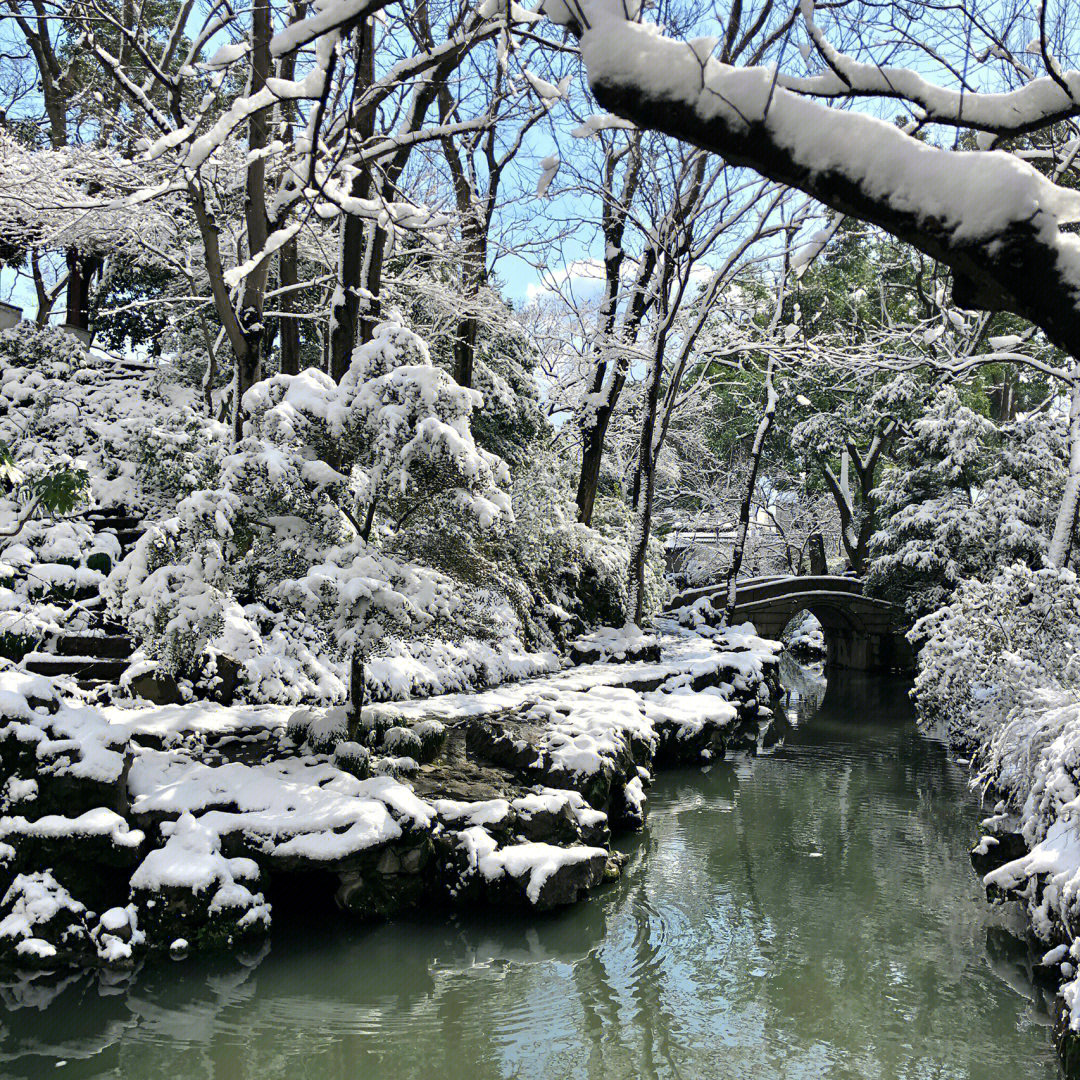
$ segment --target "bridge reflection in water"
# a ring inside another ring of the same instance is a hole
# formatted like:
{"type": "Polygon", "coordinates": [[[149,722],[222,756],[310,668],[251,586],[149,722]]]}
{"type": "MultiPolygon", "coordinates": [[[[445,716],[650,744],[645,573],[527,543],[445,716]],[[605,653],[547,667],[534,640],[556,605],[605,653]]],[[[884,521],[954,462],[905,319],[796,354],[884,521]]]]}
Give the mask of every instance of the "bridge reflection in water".
{"type": "MultiPolygon", "coordinates": [[[[750,621],[762,637],[779,638],[792,618],[801,611],[810,611],[822,625],[827,647],[827,667],[879,672],[894,671],[907,672],[914,669],[914,652],[904,636],[909,624],[903,609],[892,603],[864,595],[864,580],[855,577],[835,575],[764,577],[746,579],[737,583],[735,603],[730,620],[734,624],[750,621]]],[[[706,596],[716,608],[723,608],[728,600],[726,583],[679,593],[672,601],[671,608],[680,607],[706,596]]]]}

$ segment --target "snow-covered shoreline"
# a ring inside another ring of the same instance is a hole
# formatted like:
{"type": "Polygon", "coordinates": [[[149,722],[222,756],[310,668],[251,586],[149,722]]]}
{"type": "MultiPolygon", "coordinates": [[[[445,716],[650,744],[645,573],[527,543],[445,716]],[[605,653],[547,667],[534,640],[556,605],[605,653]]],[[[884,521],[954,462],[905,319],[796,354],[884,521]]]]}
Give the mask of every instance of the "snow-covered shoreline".
{"type": "Polygon", "coordinates": [[[1006,799],[997,800],[992,814],[982,821],[983,834],[972,851],[972,861],[991,901],[1018,901],[1032,935],[1032,948],[1048,978],[1057,984],[1059,1007],[1055,1036],[1065,1075],[1076,1075],[1080,1068],[1080,939],[1074,937],[1073,919],[1080,890],[1080,823],[1077,819],[1078,791],[1074,776],[1076,733],[1080,726],[1080,709],[1074,701],[1050,710],[1039,718],[1042,728],[1051,733],[1042,746],[1031,744],[1026,781],[1031,790],[1019,812],[1010,812],[1006,799]]]}
{"type": "Polygon", "coordinates": [[[668,625],[660,637],[660,659],[601,662],[479,692],[374,706],[364,712],[362,743],[343,741],[340,708],[226,707],[205,702],[135,709],[97,708],[63,699],[53,681],[9,667],[0,671],[0,763],[4,799],[0,824],[0,963],[13,967],[131,966],[141,954],[236,947],[270,929],[273,881],[291,873],[315,873],[342,908],[365,918],[385,917],[420,906],[511,904],[543,910],[576,901],[620,872],[620,858],[609,846],[612,832],[643,826],[650,773],[667,762],[715,760],[731,747],[754,744],[776,691],[779,644],[755,637],[748,626],[703,637],[668,625]]]}

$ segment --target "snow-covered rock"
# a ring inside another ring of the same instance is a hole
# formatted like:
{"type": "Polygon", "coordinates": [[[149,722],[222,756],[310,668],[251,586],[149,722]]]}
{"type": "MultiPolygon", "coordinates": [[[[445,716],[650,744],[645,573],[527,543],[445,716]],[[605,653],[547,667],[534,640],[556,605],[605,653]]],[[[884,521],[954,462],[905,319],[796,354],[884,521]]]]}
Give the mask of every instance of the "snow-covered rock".
{"type": "Polygon", "coordinates": [[[644,632],[632,623],[622,627],[602,627],[592,633],[578,637],[570,642],[570,652],[574,663],[593,663],[599,661],[630,662],[639,660],[660,661],[660,641],[656,635],[644,632]]]}
{"type": "Polygon", "coordinates": [[[48,967],[84,962],[92,948],[85,905],[76,899],[56,880],[51,871],[43,870],[17,876],[0,901],[0,962],[13,967],[48,967]]]}
{"type": "Polygon", "coordinates": [[[270,924],[270,907],[258,889],[262,873],[255,862],[246,858],[226,858],[221,852],[220,836],[210,827],[187,812],[178,821],[163,824],[162,830],[167,837],[164,846],[150,852],[132,875],[131,885],[134,908],[149,940],[163,947],[171,944],[180,932],[189,941],[203,948],[230,945],[266,932],[270,924]]]}

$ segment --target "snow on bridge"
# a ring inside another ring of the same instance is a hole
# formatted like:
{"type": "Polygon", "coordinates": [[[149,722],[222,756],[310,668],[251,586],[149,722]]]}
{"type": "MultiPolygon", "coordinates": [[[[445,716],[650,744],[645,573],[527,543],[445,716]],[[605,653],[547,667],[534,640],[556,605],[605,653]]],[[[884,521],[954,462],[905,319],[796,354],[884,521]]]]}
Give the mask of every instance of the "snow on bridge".
{"type": "MultiPolygon", "coordinates": [[[[904,635],[908,622],[902,608],[892,603],[865,595],[863,579],[849,576],[821,575],[817,576],[783,576],[750,578],[737,583],[735,601],[730,617],[732,625],[750,621],[762,637],[779,638],[793,617],[804,610],[812,613],[821,624],[826,638],[828,666],[861,670],[911,670],[914,666],[913,652],[904,635]]],[[[684,591],[675,596],[669,606],[674,609],[707,597],[714,607],[722,609],[727,603],[727,582],[684,591]]]]}

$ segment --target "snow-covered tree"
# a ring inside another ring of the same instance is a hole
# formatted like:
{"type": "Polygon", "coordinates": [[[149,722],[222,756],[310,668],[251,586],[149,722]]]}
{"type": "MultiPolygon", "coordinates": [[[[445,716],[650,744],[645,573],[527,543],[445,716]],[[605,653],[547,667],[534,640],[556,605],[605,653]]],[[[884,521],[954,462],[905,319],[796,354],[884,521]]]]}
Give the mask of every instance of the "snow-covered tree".
{"type": "Polygon", "coordinates": [[[818,412],[798,422],[790,433],[791,445],[804,461],[810,474],[820,478],[835,503],[840,519],[842,545],[852,569],[861,574],[865,572],[871,537],[878,531],[879,516],[875,491],[883,458],[888,454],[903,422],[914,417],[930,392],[925,380],[906,374],[890,380],[866,396],[859,394],[843,395],[828,411],[818,412]]]}
{"type": "Polygon", "coordinates": [[[1021,135],[1049,131],[1080,112],[1071,81],[1077,76],[1062,65],[1054,21],[1033,11],[1011,22],[966,71],[976,84],[965,84],[952,64],[942,63],[940,83],[922,75],[917,64],[929,42],[948,32],[984,42],[998,20],[979,5],[950,9],[947,26],[934,26],[940,10],[932,4],[914,4],[901,31],[882,9],[881,34],[873,31],[876,13],[859,4],[826,29],[809,2],[787,23],[780,9],[759,19],[757,10],[723,4],[698,16],[688,38],[669,36],[623,0],[547,0],[545,13],[576,36],[591,88],[600,105],[641,128],[662,131],[812,195],[837,212],[874,223],[953,270],[957,303],[965,308],[1007,309],[1032,321],[1068,354],[1080,355],[1080,308],[1075,302],[1080,246],[1067,226],[1080,216],[1080,197],[1069,186],[1074,152],[1063,136],[1048,151],[1054,166],[1045,175],[1017,154],[996,148],[1021,135]],[[895,125],[865,109],[832,109],[826,102],[894,102],[913,119],[909,126],[895,125]],[[972,132],[980,149],[957,137],[944,138],[942,147],[915,135],[927,131],[972,132]],[[1034,52],[1043,59],[1044,75],[1015,58],[1034,52]],[[829,39],[838,34],[851,53],[829,39]]]}
{"type": "Polygon", "coordinates": [[[114,584],[115,605],[142,634],[152,656],[188,675],[207,646],[228,653],[236,637],[289,636],[299,618],[309,621],[319,641],[335,655],[351,657],[353,715],[363,699],[363,662],[372,644],[393,628],[404,632],[453,615],[457,603],[451,581],[432,569],[411,565],[379,549],[379,532],[396,535],[426,520],[448,529],[455,520],[483,529],[511,516],[506,465],[474,442],[469,422],[482,397],[431,363],[425,343],[398,322],[378,326],[371,342],[356,349],[349,371],[339,385],[318,369],[274,376],[253,386],[244,397],[244,438],[222,459],[214,487],[194,491],[177,507],[177,516],[145,536],[114,584]]]}
{"type": "Polygon", "coordinates": [[[868,589],[904,605],[910,613],[922,615],[943,605],[963,580],[990,578],[996,570],[1020,560],[1036,568],[1044,559],[1064,477],[1064,434],[1059,414],[1038,415],[1003,431],[963,403],[955,388],[945,386],[897,447],[897,467],[887,472],[874,492],[882,527],[870,541],[871,558],[868,589]]]}
{"type": "Polygon", "coordinates": [[[965,580],[945,606],[918,621],[914,633],[922,643],[914,695],[928,723],[944,725],[953,741],[977,755],[977,765],[986,781],[1012,796],[1015,806],[1020,807],[1029,794],[1035,763],[1059,732],[1040,721],[1051,703],[1080,700],[1080,587],[1073,571],[1054,568],[1034,569],[1019,563],[1007,566],[987,581],[965,580]]]}

